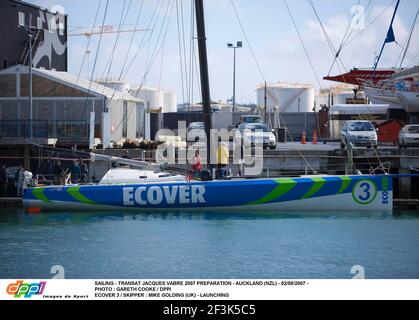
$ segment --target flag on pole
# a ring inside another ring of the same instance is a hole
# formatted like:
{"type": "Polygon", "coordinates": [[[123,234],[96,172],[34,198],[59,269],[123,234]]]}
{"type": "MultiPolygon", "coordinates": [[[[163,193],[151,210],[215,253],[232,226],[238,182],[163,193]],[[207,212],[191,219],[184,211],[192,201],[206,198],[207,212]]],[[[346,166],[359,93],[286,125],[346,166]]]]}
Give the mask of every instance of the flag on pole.
{"type": "Polygon", "coordinates": [[[394,29],[393,31],[393,26],[390,26],[390,28],[387,34],[387,36],[385,40],[385,43],[391,43],[396,41],[395,38],[394,29]]]}

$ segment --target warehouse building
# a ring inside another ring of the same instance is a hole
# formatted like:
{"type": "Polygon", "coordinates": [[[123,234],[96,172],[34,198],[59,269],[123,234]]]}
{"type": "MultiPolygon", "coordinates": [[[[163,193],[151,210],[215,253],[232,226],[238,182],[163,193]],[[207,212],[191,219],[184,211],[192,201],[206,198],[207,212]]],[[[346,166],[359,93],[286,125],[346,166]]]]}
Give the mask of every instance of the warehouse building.
{"type": "Polygon", "coordinates": [[[68,73],[37,68],[33,68],[33,89],[32,118],[29,96],[29,67],[21,65],[17,65],[0,71],[0,144],[30,144],[34,142],[41,144],[54,144],[58,146],[83,146],[91,148],[99,146],[108,147],[110,142],[125,139],[133,139],[145,136],[145,120],[144,103],[139,99],[130,95],[68,73]]]}

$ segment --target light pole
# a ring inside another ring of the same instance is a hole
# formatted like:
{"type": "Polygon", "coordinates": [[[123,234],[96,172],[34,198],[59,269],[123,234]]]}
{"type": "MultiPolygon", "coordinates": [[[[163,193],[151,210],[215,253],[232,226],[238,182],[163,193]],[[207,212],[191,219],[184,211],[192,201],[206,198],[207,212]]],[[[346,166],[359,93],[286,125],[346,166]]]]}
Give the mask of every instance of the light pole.
{"type": "Polygon", "coordinates": [[[32,53],[32,41],[33,35],[32,37],[32,33],[29,29],[29,95],[30,115],[30,139],[34,138],[33,137],[33,97],[32,86],[32,63],[33,65],[32,58],[33,60],[32,53]]]}
{"type": "Polygon", "coordinates": [[[91,51],[90,50],[86,50],[87,62],[87,79],[91,80],[90,69],[90,55],[91,51]]]}
{"type": "Polygon", "coordinates": [[[33,32],[36,32],[36,28],[32,26],[32,16],[30,13],[29,18],[29,26],[25,26],[25,29],[28,34],[29,46],[29,58],[28,67],[29,73],[28,71],[29,81],[29,97],[30,119],[30,138],[32,141],[33,135],[33,93],[32,76],[33,54],[32,49],[33,43],[33,39],[34,35],[33,32]]]}
{"type": "Polygon", "coordinates": [[[242,42],[240,41],[238,41],[236,45],[234,45],[231,43],[229,43],[227,44],[228,48],[233,49],[234,49],[234,54],[233,71],[233,112],[235,112],[236,102],[235,98],[236,92],[236,49],[238,48],[242,48],[242,42]]]}

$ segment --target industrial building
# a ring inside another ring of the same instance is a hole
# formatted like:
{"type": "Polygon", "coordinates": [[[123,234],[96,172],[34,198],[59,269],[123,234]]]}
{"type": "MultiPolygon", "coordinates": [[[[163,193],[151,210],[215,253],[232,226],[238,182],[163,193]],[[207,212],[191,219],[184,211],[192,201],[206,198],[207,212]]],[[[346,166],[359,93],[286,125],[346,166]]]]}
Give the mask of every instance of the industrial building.
{"type": "Polygon", "coordinates": [[[33,66],[37,68],[43,68],[51,70],[63,71],[67,71],[67,15],[59,13],[54,13],[48,10],[22,1],[14,0],[0,0],[0,70],[19,64],[24,65],[29,65],[29,35],[32,35],[33,66]]]}
{"type": "Polygon", "coordinates": [[[99,145],[107,148],[110,142],[128,138],[134,139],[146,136],[145,116],[144,103],[139,99],[128,94],[64,72],[33,68],[33,105],[31,113],[29,94],[29,67],[19,65],[0,71],[0,144],[30,144],[35,142],[41,144],[53,144],[61,146],[71,146],[76,145],[92,148],[99,145]]]}

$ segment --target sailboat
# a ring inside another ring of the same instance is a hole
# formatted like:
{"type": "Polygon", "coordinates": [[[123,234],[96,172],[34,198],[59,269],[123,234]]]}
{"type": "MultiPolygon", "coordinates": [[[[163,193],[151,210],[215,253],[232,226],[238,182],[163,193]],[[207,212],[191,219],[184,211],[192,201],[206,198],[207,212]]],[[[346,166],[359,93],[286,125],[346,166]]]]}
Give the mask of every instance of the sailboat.
{"type": "Polygon", "coordinates": [[[354,68],[347,73],[335,76],[328,76],[323,78],[327,80],[356,85],[360,87],[371,100],[376,100],[380,103],[385,102],[389,103],[395,107],[402,106],[408,112],[415,113],[419,111],[419,66],[403,69],[402,66],[404,59],[408,50],[419,13],[418,9],[410,31],[406,47],[404,49],[403,57],[398,68],[385,68],[379,69],[377,68],[383,53],[385,46],[390,43],[396,42],[393,25],[400,2],[400,0],[398,0],[396,4],[388,31],[380,52],[374,64],[373,68],[365,69],[354,68]]]}
{"type": "MultiPolygon", "coordinates": [[[[148,211],[177,210],[188,211],[192,210],[251,211],[270,211],[274,212],[287,211],[393,211],[393,201],[392,178],[387,175],[355,175],[333,176],[327,175],[292,177],[283,177],[275,179],[243,179],[216,181],[189,181],[178,176],[171,176],[164,173],[158,173],[150,168],[144,168],[136,170],[121,168],[122,172],[110,171],[99,184],[87,185],[54,186],[27,188],[24,192],[23,201],[26,208],[58,210],[133,210],[139,212],[148,211]],[[138,177],[138,182],[120,180],[125,176],[138,177]]],[[[195,0],[200,72],[205,128],[208,138],[211,128],[211,102],[209,85],[203,0],[195,0]]],[[[140,165],[132,160],[112,158],[121,164],[140,165]]],[[[209,138],[207,140],[207,150],[211,150],[209,138]]],[[[211,152],[207,152],[208,160],[211,152]]]]}

